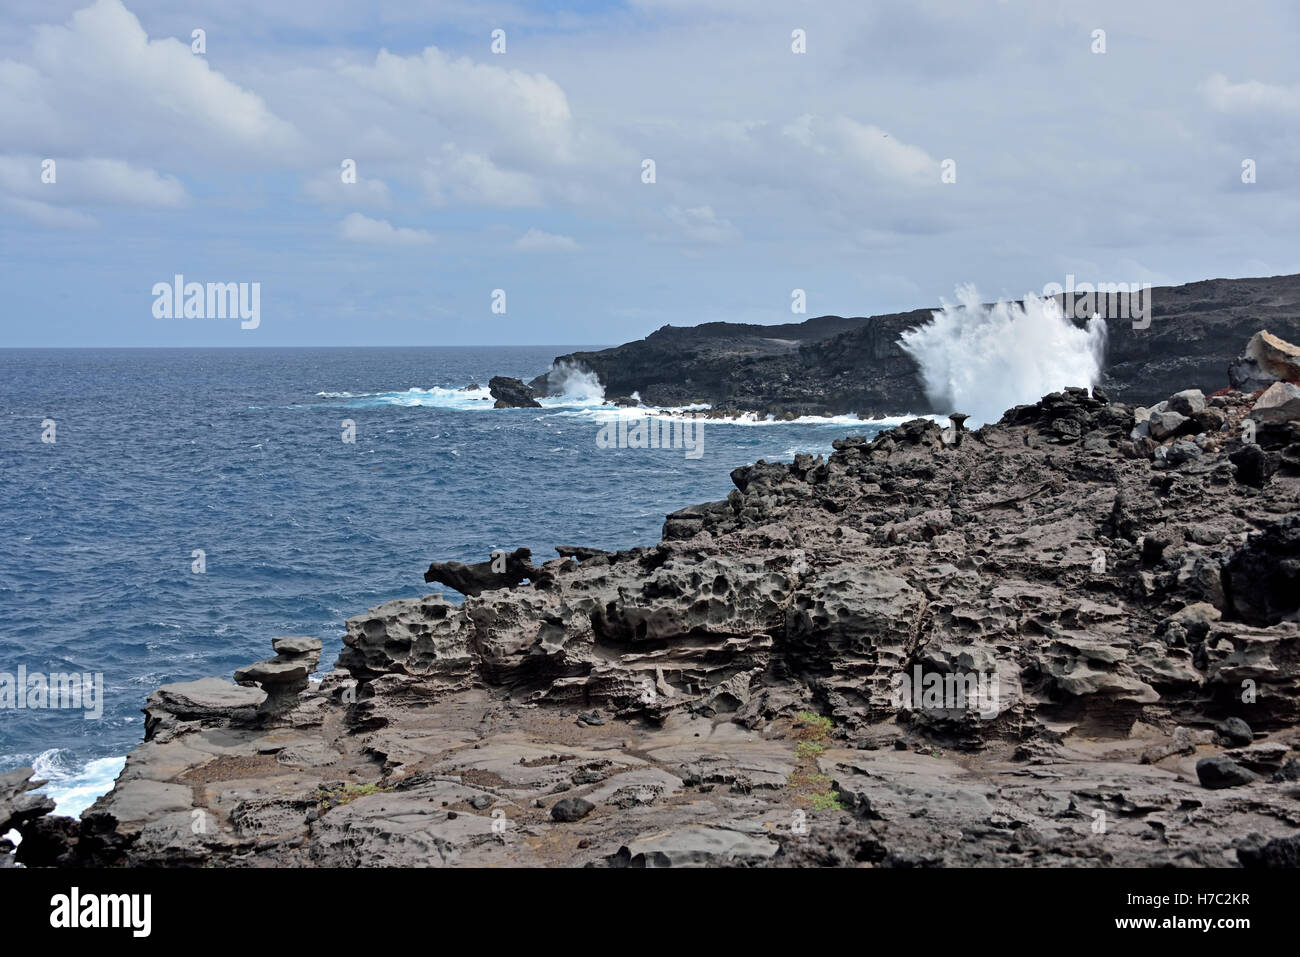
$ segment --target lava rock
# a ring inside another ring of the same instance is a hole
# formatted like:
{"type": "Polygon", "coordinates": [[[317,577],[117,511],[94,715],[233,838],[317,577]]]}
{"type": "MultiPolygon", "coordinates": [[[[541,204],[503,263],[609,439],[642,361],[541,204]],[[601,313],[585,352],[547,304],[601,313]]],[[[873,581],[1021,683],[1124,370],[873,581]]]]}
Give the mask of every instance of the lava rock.
{"type": "Polygon", "coordinates": [[[1233,716],[1216,725],[1216,730],[1220,736],[1222,745],[1232,747],[1241,747],[1251,744],[1254,739],[1253,731],[1243,719],[1233,716]]]}
{"type": "Polygon", "coordinates": [[[1174,412],[1190,418],[1206,408],[1206,400],[1204,394],[1198,389],[1187,389],[1174,394],[1167,400],[1168,408],[1174,412]]]}
{"type": "Polygon", "coordinates": [[[1188,441],[1179,441],[1169,447],[1166,457],[1167,464],[1177,466],[1202,457],[1202,451],[1195,443],[1188,441]]]}
{"type": "Polygon", "coordinates": [[[1248,844],[1237,848],[1238,860],[1244,868],[1283,868],[1294,869],[1300,866],[1300,834],[1287,837],[1275,838],[1266,842],[1248,844]]]}
{"type": "Polygon", "coordinates": [[[1234,611],[1244,620],[1252,624],[1272,625],[1300,610],[1300,515],[1291,515],[1249,538],[1231,557],[1224,568],[1225,592],[1234,611]]]}
{"type": "Polygon", "coordinates": [[[536,399],[533,389],[518,379],[504,376],[494,376],[489,383],[489,390],[492,397],[496,399],[495,408],[541,408],[541,404],[536,399]]]}
{"type": "Polygon", "coordinates": [[[1250,412],[1250,417],[1258,423],[1277,423],[1300,419],[1300,387],[1288,382],[1278,381],[1268,387],[1255,403],[1250,412]]]}
{"type": "Polygon", "coordinates": [[[1276,454],[1267,452],[1257,444],[1248,443],[1229,453],[1229,461],[1237,468],[1237,478],[1241,483],[1258,488],[1265,486],[1278,468],[1279,458],[1276,454]]]}
{"type": "Polygon", "coordinates": [[[1225,757],[1216,757],[1199,760],[1195,768],[1200,784],[1207,789],[1221,789],[1245,785],[1261,780],[1260,776],[1225,757]]]}
{"type": "Polygon", "coordinates": [[[1249,341],[1242,356],[1231,363],[1228,370],[1229,381],[1235,389],[1245,393],[1252,393],[1267,388],[1278,380],[1300,381],[1300,348],[1264,330],[1259,330],[1249,341]]]}
{"type": "Polygon", "coordinates": [[[560,800],[552,807],[550,813],[552,819],[558,822],[572,823],[583,819],[595,809],[595,805],[589,801],[579,797],[571,797],[560,800]]]}
{"type": "Polygon", "coordinates": [[[319,638],[300,636],[275,638],[271,644],[277,653],[275,658],[263,660],[236,670],[233,676],[235,683],[246,687],[257,685],[267,694],[256,714],[261,721],[274,719],[291,710],[297,705],[299,695],[308,688],[309,677],[318,667],[323,644],[319,638]]]}
{"type": "Polygon", "coordinates": [[[431,563],[424,575],[425,582],[444,584],[468,596],[478,596],[484,592],[516,586],[527,580],[536,578],[540,570],[531,563],[531,551],[527,548],[519,548],[508,554],[494,554],[493,558],[483,562],[468,564],[452,561],[431,563]]]}

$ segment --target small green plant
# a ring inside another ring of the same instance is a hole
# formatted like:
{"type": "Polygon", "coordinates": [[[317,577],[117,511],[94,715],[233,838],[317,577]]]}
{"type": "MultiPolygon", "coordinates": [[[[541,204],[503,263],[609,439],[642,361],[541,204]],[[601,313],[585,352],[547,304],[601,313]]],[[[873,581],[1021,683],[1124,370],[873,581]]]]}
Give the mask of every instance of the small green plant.
{"type": "Polygon", "coordinates": [[[826,749],[834,724],[831,718],[808,711],[797,713],[796,733],[797,741],[795,750],[796,766],[786,782],[794,793],[794,803],[814,811],[835,810],[845,809],[838,793],[832,786],[832,779],[818,771],[817,759],[826,749]]]}
{"type": "Polygon", "coordinates": [[[828,737],[830,732],[833,727],[833,722],[831,718],[805,711],[798,713],[797,717],[799,721],[811,728],[818,737],[828,737]]]}
{"type": "Polygon", "coordinates": [[[841,811],[846,809],[841,801],[838,792],[828,790],[824,792],[813,793],[810,797],[809,808],[815,812],[827,810],[841,811]]]}
{"type": "Polygon", "coordinates": [[[800,758],[815,758],[825,751],[825,746],[811,741],[800,741],[796,747],[796,756],[800,758]]]}
{"type": "Polygon", "coordinates": [[[320,792],[318,800],[318,808],[322,814],[333,808],[348,804],[355,800],[372,794],[390,791],[393,788],[375,783],[368,783],[359,785],[350,784],[346,785],[339,791],[320,792]]]}

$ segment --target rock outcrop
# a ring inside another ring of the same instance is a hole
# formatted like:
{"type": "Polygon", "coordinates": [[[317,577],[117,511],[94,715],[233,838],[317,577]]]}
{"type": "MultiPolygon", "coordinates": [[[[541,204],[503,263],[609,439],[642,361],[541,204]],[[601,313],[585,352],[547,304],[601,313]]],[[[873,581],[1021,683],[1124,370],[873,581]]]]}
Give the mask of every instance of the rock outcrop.
{"type": "Polygon", "coordinates": [[[78,821],[24,817],[21,853],[31,864],[291,866],[424,865],[977,865],[1266,866],[1293,861],[1300,797],[1300,467],[1288,457],[1300,422],[1254,423],[1255,396],[1183,389],[1144,410],[1073,388],[1008,411],[999,423],[972,431],[917,419],[874,437],[836,440],[833,454],[737,468],[729,497],[669,514],[659,544],[615,553],[570,546],[539,566],[517,551],[499,568],[434,563],[427,577],[469,595],[457,605],[436,594],[388,602],[349,621],[337,668],[304,688],[301,662],[319,648],[302,639],[278,639],[276,658],[236,673],[260,689],[211,680],[162,687],[148,701],[147,739],[130,757],[117,785],[78,821]]]}
{"type": "Polygon", "coordinates": [[[308,679],[317,669],[322,649],[321,639],[312,637],[280,637],[272,642],[277,656],[236,670],[234,677],[236,684],[247,687],[259,686],[266,696],[259,707],[258,717],[265,722],[273,720],[296,707],[299,694],[308,687],[308,679]]]}
{"type": "Polygon", "coordinates": [[[494,376],[489,383],[490,395],[496,400],[494,408],[541,408],[540,403],[536,399],[533,389],[518,379],[502,376],[494,376]]]}
{"type": "MultiPolygon", "coordinates": [[[[900,333],[930,321],[932,308],[856,319],[827,316],[776,326],[712,323],[691,327],[665,326],[641,340],[595,352],[579,352],[556,357],[554,367],[595,371],[609,396],[638,394],[647,405],[674,406],[703,402],[723,410],[753,410],[781,416],[857,413],[862,416],[954,411],[947,408],[931,409],[913,361],[899,346],[900,333]]],[[[1296,354],[1276,342],[1300,342],[1300,275],[1254,279],[1217,279],[1149,290],[1151,314],[1138,320],[1107,302],[1100,310],[1108,325],[1106,365],[1101,386],[1112,399],[1148,406],[1181,389],[1196,388],[1208,394],[1222,387],[1226,368],[1233,366],[1233,386],[1249,394],[1277,379],[1295,379],[1296,354]],[[1242,344],[1263,327],[1269,331],[1256,337],[1242,358],[1242,344]],[[1251,371],[1265,368],[1267,381],[1258,384],[1251,371]]],[[[530,382],[539,395],[546,395],[550,377],[545,373],[530,382]]]]}
{"type": "Polygon", "coordinates": [[[1293,345],[1265,330],[1261,330],[1250,339],[1242,356],[1230,365],[1228,372],[1230,385],[1237,390],[1250,393],[1265,389],[1277,381],[1300,382],[1300,348],[1293,345]]]}

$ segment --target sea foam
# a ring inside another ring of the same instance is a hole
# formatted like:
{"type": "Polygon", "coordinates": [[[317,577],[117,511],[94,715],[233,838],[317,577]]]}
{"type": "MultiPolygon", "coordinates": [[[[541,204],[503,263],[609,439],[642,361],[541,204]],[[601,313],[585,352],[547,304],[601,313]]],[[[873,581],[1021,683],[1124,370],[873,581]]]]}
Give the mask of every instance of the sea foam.
{"type": "Polygon", "coordinates": [[[899,344],[917,361],[926,395],[937,409],[968,414],[973,426],[999,420],[1005,411],[1017,405],[1035,402],[1044,395],[1071,386],[1090,388],[1100,380],[1104,361],[1107,330],[1105,322],[1096,316],[1082,329],[1066,318],[1056,300],[1027,295],[1023,303],[1003,301],[984,306],[973,284],[957,288],[958,304],[945,302],[929,323],[902,333],[899,344]]]}

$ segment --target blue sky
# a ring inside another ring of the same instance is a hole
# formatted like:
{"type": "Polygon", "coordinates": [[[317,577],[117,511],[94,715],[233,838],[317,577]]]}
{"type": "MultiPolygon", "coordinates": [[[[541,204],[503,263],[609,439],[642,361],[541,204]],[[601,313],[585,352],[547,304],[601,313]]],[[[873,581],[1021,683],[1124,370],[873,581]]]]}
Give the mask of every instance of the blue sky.
{"type": "Polygon", "coordinates": [[[764,0],[632,0],[626,3],[352,3],[196,2],[185,8],[153,0],[9,0],[0,17],[0,346],[379,345],[617,343],[670,323],[791,321],[791,290],[805,289],[808,314],[866,315],[938,304],[969,281],[987,298],[1021,295],[1072,274],[1085,281],[1169,283],[1300,271],[1300,61],[1300,8],[1293,2],[928,2],[769,3],[764,0]],[[191,282],[260,282],[262,322],[253,330],[227,319],[156,319],[151,288],[180,272],[191,282]],[[491,312],[492,290],[506,290],[506,314],[491,312]],[[341,182],[342,160],[356,161],[357,183],[341,182]],[[206,53],[191,51],[193,29],[206,30],[206,53]],[[806,31],[806,54],[791,51],[793,30],[806,31]],[[42,160],[55,159],[55,182],[41,182],[42,160]],[[942,182],[942,162],[955,160],[956,182],[942,182]],[[655,160],[655,183],[642,182],[643,160],[655,160]],[[1254,160],[1257,181],[1242,183],[1244,160],[1254,160]],[[505,30],[505,53],[491,51],[496,29],[505,30]],[[1105,30],[1105,53],[1093,52],[1096,29],[1105,30]]]}

